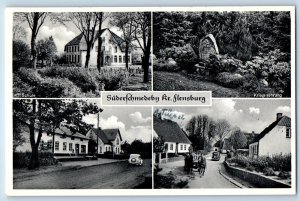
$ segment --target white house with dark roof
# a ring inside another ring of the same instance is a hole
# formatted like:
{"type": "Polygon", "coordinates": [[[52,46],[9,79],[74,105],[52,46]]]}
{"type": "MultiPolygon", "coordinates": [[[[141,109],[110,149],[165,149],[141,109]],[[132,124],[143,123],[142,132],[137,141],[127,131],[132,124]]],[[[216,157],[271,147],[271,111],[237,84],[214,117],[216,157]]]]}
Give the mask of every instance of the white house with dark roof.
{"type": "Polygon", "coordinates": [[[181,154],[189,152],[189,148],[192,144],[185,133],[179,126],[177,123],[170,120],[166,120],[154,119],[154,130],[157,136],[158,136],[162,137],[165,142],[167,148],[166,152],[171,153],[181,154]]]}
{"type": "Polygon", "coordinates": [[[291,152],[291,118],[286,116],[283,116],[282,113],[277,113],[276,121],[272,123],[259,134],[256,138],[253,143],[249,144],[249,156],[253,158],[255,158],[259,156],[271,156],[277,154],[290,154],[291,152]]]}
{"type": "MultiPolygon", "coordinates": [[[[101,31],[96,33],[96,38],[98,38],[98,34],[100,34],[102,40],[102,44],[101,51],[102,57],[101,66],[124,66],[125,62],[124,40],[109,29],[101,29],[101,31]]],[[[84,66],[85,64],[87,50],[86,49],[86,44],[83,33],[82,32],[66,44],[64,49],[66,56],[67,62],[71,64],[79,65],[80,66],[84,66]]],[[[92,48],[90,57],[89,66],[93,67],[97,65],[98,40],[96,39],[92,48]]],[[[132,56],[129,52],[129,64],[133,63],[132,62],[132,56]]]]}
{"type": "MultiPolygon", "coordinates": [[[[88,146],[89,138],[84,135],[77,132],[73,132],[65,126],[61,125],[61,126],[55,129],[54,132],[44,131],[43,130],[41,140],[39,146],[39,150],[49,151],[53,152],[55,156],[59,156],[84,155],[88,154],[88,146]]],[[[31,152],[31,149],[29,137],[29,131],[25,126],[22,134],[26,141],[25,143],[17,147],[16,151],[24,152],[28,151],[31,152]]],[[[38,135],[38,130],[36,130],[35,136],[36,140],[38,135]]]]}
{"type": "Polygon", "coordinates": [[[96,143],[94,143],[95,147],[95,152],[99,154],[103,154],[106,152],[112,152],[115,154],[119,154],[122,152],[121,147],[122,141],[122,137],[120,132],[119,129],[105,129],[97,128],[93,128],[89,130],[86,136],[88,137],[96,143]]]}

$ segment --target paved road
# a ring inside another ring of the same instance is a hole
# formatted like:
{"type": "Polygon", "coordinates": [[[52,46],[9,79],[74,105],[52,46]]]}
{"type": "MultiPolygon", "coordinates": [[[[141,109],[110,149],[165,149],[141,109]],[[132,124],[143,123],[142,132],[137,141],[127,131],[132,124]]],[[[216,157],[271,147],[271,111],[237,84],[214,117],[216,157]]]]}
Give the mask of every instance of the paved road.
{"type": "Polygon", "coordinates": [[[140,184],[144,182],[145,176],[150,176],[152,171],[151,170],[151,160],[144,160],[143,166],[133,166],[129,165],[127,161],[120,162],[88,167],[78,168],[48,173],[14,180],[14,189],[120,189],[133,188],[140,184]]]}
{"type": "Polygon", "coordinates": [[[200,177],[199,173],[195,171],[189,175],[183,170],[184,162],[183,160],[179,161],[173,162],[168,163],[161,166],[163,169],[161,173],[166,174],[170,171],[172,171],[174,175],[184,180],[189,179],[188,188],[239,188],[233,184],[228,180],[223,177],[219,172],[219,170],[223,164],[224,158],[226,156],[221,156],[221,157],[220,161],[211,161],[211,158],[207,158],[207,168],[205,173],[204,176],[200,177]]]}
{"type": "Polygon", "coordinates": [[[224,160],[224,156],[221,156],[221,157],[220,161],[211,161],[211,159],[209,157],[207,160],[207,168],[205,173],[204,176],[200,177],[199,174],[200,173],[195,172],[195,176],[188,184],[190,188],[239,188],[233,184],[222,176],[219,172],[219,171],[224,160]]]}

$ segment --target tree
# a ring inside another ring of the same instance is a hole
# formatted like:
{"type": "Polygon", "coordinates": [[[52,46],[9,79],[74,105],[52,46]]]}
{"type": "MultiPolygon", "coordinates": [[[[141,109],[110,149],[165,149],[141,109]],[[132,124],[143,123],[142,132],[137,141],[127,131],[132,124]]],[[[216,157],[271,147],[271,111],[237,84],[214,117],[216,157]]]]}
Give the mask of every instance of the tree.
{"type": "Polygon", "coordinates": [[[23,137],[22,132],[22,124],[14,119],[13,126],[13,151],[16,151],[16,148],[24,143],[25,143],[26,139],[23,137]]]}
{"type": "Polygon", "coordinates": [[[129,143],[126,141],[122,144],[121,145],[121,150],[123,151],[125,155],[127,155],[131,153],[130,147],[131,147],[129,143]]]}
{"type": "Polygon", "coordinates": [[[129,55],[129,51],[132,46],[132,42],[134,41],[135,37],[135,28],[134,26],[136,13],[127,12],[117,12],[119,13],[114,13],[112,18],[110,21],[110,23],[114,26],[118,27],[121,31],[123,36],[125,49],[125,56],[126,70],[130,69],[129,68],[128,62],[130,61],[128,59],[129,55]]]}
{"type": "Polygon", "coordinates": [[[19,69],[21,67],[26,67],[30,65],[30,49],[28,45],[24,42],[20,40],[15,40],[17,41],[13,41],[13,70],[15,71],[19,69]]]}
{"type": "Polygon", "coordinates": [[[151,51],[151,13],[149,12],[141,12],[137,13],[134,19],[135,19],[135,23],[134,24],[135,28],[134,35],[135,39],[138,43],[143,52],[142,63],[142,67],[144,71],[144,78],[143,80],[146,84],[149,80],[149,63],[151,51]]]}
{"type": "Polygon", "coordinates": [[[22,41],[26,41],[27,33],[25,29],[23,29],[25,28],[19,25],[20,24],[15,24],[13,27],[13,41],[18,41],[16,40],[22,41]]]}
{"type": "Polygon", "coordinates": [[[21,123],[29,129],[29,135],[31,147],[31,156],[29,165],[28,169],[33,169],[39,167],[38,149],[41,139],[43,131],[52,132],[63,122],[67,124],[71,131],[85,132],[89,128],[88,124],[82,121],[82,116],[89,114],[96,114],[101,110],[94,104],[89,104],[82,100],[62,100],[26,99],[19,100],[13,100],[13,120],[21,123]]]}
{"type": "Polygon", "coordinates": [[[104,58],[100,58],[102,57],[101,48],[102,50],[102,41],[101,34],[100,34],[102,30],[102,25],[105,20],[109,17],[109,13],[99,12],[95,14],[98,19],[98,32],[99,32],[97,36],[98,43],[97,58],[97,68],[100,74],[101,66],[101,60],[103,61],[104,58]]]}
{"type": "Polygon", "coordinates": [[[230,125],[227,120],[219,120],[216,124],[215,130],[216,132],[216,136],[219,138],[220,142],[220,147],[222,144],[223,140],[227,137],[231,130],[230,125]]]}
{"type": "MultiPolygon", "coordinates": [[[[89,65],[90,55],[92,48],[93,48],[96,37],[97,31],[96,32],[97,25],[99,25],[100,14],[99,13],[91,12],[73,12],[69,14],[69,18],[74,24],[81,33],[82,33],[86,43],[86,52],[85,68],[88,68],[89,65]]],[[[98,46],[98,50],[100,48],[101,50],[101,46],[98,46]]]]}
{"type": "Polygon", "coordinates": [[[165,139],[164,141],[163,137],[159,136],[158,137],[154,137],[153,140],[153,152],[156,153],[163,153],[165,149],[165,139]]]}
{"type": "Polygon", "coordinates": [[[51,67],[53,63],[53,59],[57,51],[57,48],[55,44],[52,36],[50,36],[50,37],[44,40],[39,40],[37,43],[37,58],[42,61],[42,67],[44,64],[44,60],[46,60],[50,61],[50,65],[51,67]]]}
{"type": "Polygon", "coordinates": [[[232,134],[229,139],[231,144],[235,150],[236,149],[243,148],[247,143],[247,139],[243,132],[239,129],[236,129],[232,134]]]}
{"type": "Polygon", "coordinates": [[[31,67],[35,69],[36,69],[37,56],[36,43],[36,39],[39,31],[42,25],[43,25],[48,14],[47,12],[19,12],[14,14],[14,20],[18,20],[22,22],[23,21],[27,21],[28,24],[30,29],[31,29],[31,67]]]}

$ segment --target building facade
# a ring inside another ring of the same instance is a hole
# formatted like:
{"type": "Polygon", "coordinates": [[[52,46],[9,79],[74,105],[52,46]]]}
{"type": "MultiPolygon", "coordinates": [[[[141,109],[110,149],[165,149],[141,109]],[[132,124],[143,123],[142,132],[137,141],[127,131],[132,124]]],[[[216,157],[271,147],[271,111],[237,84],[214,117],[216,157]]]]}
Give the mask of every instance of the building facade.
{"type": "MultiPolygon", "coordinates": [[[[124,40],[109,29],[104,29],[97,33],[95,38],[98,38],[99,33],[102,40],[101,55],[102,60],[100,62],[102,66],[125,66],[125,55],[124,40]]],[[[81,33],[73,39],[66,44],[64,50],[66,55],[66,59],[69,64],[73,64],[77,66],[85,66],[86,56],[87,52],[87,48],[83,33],[81,33]]],[[[89,67],[94,67],[97,65],[98,43],[98,39],[96,39],[90,53],[89,67]]],[[[128,58],[128,63],[132,65],[132,56],[130,51],[128,58]]]]}
{"type": "Polygon", "coordinates": [[[103,154],[106,152],[111,152],[115,154],[121,154],[122,152],[121,146],[122,142],[122,137],[120,132],[119,129],[105,129],[97,128],[93,128],[88,131],[87,136],[93,141],[94,147],[93,152],[97,153],[98,154],[103,154]]]}
{"type": "Polygon", "coordinates": [[[290,154],[291,152],[291,118],[286,116],[282,116],[282,113],[277,113],[276,121],[275,121],[266,128],[259,134],[254,142],[249,145],[249,156],[253,158],[257,158],[259,156],[270,156],[280,154],[290,154]]]}
{"type": "Polygon", "coordinates": [[[154,122],[154,130],[157,136],[160,136],[165,142],[166,153],[183,154],[188,153],[191,145],[192,144],[184,132],[179,126],[177,123],[170,120],[161,120],[155,119],[154,122]]]}

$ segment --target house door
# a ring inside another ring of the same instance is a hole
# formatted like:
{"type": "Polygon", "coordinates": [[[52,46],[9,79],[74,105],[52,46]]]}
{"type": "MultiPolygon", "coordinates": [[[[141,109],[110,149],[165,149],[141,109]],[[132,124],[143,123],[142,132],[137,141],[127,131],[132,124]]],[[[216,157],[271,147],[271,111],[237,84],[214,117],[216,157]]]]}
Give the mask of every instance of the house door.
{"type": "Polygon", "coordinates": [[[105,64],[103,65],[107,66],[110,66],[111,65],[111,61],[110,56],[106,56],[105,59],[105,64]]]}
{"type": "Polygon", "coordinates": [[[79,155],[79,144],[75,144],[75,155],[79,155]]]}

